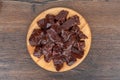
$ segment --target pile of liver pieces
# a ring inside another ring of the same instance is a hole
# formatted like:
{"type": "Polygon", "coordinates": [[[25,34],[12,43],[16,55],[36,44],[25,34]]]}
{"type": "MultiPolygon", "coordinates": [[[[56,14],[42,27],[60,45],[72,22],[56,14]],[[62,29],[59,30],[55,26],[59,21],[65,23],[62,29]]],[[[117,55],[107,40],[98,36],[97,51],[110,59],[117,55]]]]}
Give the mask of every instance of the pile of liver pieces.
{"type": "Polygon", "coordinates": [[[77,58],[81,59],[84,54],[85,40],[83,40],[87,38],[88,37],[79,30],[81,29],[77,26],[80,25],[79,17],[76,15],[75,15],[71,17],[67,18],[67,16],[69,12],[65,10],[61,10],[57,15],[49,14],[47,14],[46,17],[38,21],[37,23],[40,28],[41,29],[34,29],[29,39],[29,41],[31,45],[36,47],[33,54],[34,56],[40,58],[43,54],[44,56],[44,60],[49,63],[52,59],[54,64],[54,65],[57,71],[58,71],[63,67],[63,63],[66,62],[67,65],[70,66],[76,61],[76,57],[77,58]]]}

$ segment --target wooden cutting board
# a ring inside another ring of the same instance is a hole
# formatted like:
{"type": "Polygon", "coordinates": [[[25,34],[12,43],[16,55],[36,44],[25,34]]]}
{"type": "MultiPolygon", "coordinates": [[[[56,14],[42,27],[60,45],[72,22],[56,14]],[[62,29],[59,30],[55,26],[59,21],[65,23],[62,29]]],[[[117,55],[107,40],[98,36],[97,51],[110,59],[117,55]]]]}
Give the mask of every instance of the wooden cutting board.
{"type": "Polygon", "coordinates": [[[84,54],[82,58],[81,59],[77,59],[77,60],[73,65],[69,66],[65,63],[64,62],[62,69],[58,72],[62,72],[67,71],[74,68],[80,64],[86,57],[88,54],[90,48],[91,42],[91,32],[90,28],[88,24],[82,15],[81,15],[75,11],[71,9],[63,7],[54,7],[56,8],[51,8],[40,13],[32,22],[28,30],[27,37],[26,36],[26,41],[28,52],[29,52],[31,57],[34,61],[34,62],[40,66],[41,67],[49,71],[56,72],[57,72],[55,68],[52,59],[49,63],[45,62],[44,57],[44,56],[39,57],[41,58],[37,58],[33,55],[35,47],[31,46],[29,42],[29,39],[34,29],[38,29],[41,27],[38,27],[37,22],[42,19],[45,18],[46,15],[49,14],[57,15],[60,11],[65,10],[69,12],[68,16],[67,16],[68,18],[73,16],[76,15],[78,16],[80,21],[80,25],[78,25],[80,30],[87,36],[87,39],[85,39],[85,43],[84,54]]]}
{"type": "Polygon", "coordinates": [[[76,0],[72,1],[46,2],[34,2],[36,1],[30,2],[31,0],[28,2],[16,1],[9,1],[5,0],[0,3],[0,79],[3,80],[119,80],[120,78],[120,36],[119,38],[120,32],[120,2],[119,0],[111,0],[103,1],[105,0],[97,1],[98,0],[80,1],[76,0]],[[34,63],[29,55],[29,54],[26,47],[26,37],[28,28],[32,21],[38,14],[47,9],[51,8],[54,7],[67,7],[72,9],[78,12],[86,19],[90,26],[92,32],[93,42],[92,40],[92,45],[89,53],[85,60],[78,66],[74,69],[67,72],[59,73],[55,73],[47,71],[41,68],[34,63]]]}

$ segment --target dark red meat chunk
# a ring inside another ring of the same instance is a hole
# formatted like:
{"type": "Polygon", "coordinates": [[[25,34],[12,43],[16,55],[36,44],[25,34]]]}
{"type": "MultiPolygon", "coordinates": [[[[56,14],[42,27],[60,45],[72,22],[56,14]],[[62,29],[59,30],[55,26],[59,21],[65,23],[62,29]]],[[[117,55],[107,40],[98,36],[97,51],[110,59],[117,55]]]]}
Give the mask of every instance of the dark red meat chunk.
{"type": "Polygon", "coordinates": [[[47,30],[47,35],[48,33],[49,39],[53,42],[57,42],[61,41],[61,39],[57,33],[52,27],[51,29],[47,30]]]}
{"type": "Polygon", "coordinates": [[[39,20],[37,23],[40,28],[44,30],[46,25],[47,24],[46,19],[42,18],[44,19],[39,20]]]}
{"type": "Polygon", "coordinates": [[[44,55],[44,59],[46,62],[50,62],[52,58],[53,53],[52,55],[52,49],[55,44],[51,42],[47,43],[42,49],[42,51],[44,55]]]}
{"type": "Polygon", "coordinates": [[[40,58],[43,54],[42,55],[42,51],[41,47],[37,46],[34,51],[33,55],[36,57],[40,58]]]}
{"type": "Polygon", "coordinates": [[[55,16],[51,14],[47,14],[46,17],[46,19],[47,23],[54,24],[55,22],[55,16]]]}
{"type": "Polygon", "coordinates": [[[71,66],[73,64],[75,64],[73,63],[77,60],[76,59],[75,57],[71,55],[72,56],[67,56],[65,59],[68,66],[71,66]]]}
{"type": "Polygon", "coordinates": [[[47,14],[46,17],[47,18],[44,18],[38,21],[37,23],[39,27],[43,30],[46,30],[50,28],[55,22],[55,16],[51,14],[47,14]]]}
{"type": "Polygon", "coordinates": [[[51,28],[53,28],[59,35],[62,29],[60,28],[60,24],[58,23],[56,23],[52,25],[51,28]]]}
{"type": "Polygon", "coordinates": [[[54,65],[57,71],[59,71],[63,66],[63,61],[60,59],[53,59],[54,65]]]}
{"type": "Polygon", "coordinates": [[[71,51],[71,47],[70,49],[63,51],[64,60],[67,64],[67,65],[71,66],[76,60],[76,57],[72,56],[71,51]]]}
{"type": "Polygon", "coordinates": [[[76,61],[76,57],[72,56],[71,51],[71,47],[73,46],[70,46],[65,49],[64,50],[62,54],[64,56],[64,60],[67,64],[68,65],[70,66],[76,61]]]}
{"type": "Polygon", "coordinates": [[[75,57],[80,59],[80,57],[81,59],[84,54],[84,50],[80,50],[74,47],[72,47],[71,52],[71,54],[75,57]]]}
{"type": "Polygon", "coordinates": [[[61,35],[63,42],[64,42],[68,41],[70,37],[70,36],[73,34],[68,31],[61,30],[63,31],[61,31],[61,35]]]}
{"type": "Polygon", "coordinates": [[[29,41],[32,46],[36,46],[40,44],[41,39],[43,35],[43,32],[39,29],[34,29],[29,39],[29,41]]]}
{"type": "Polygon", "coordinates": [[[86,39],[87,37],[82,31],[79,31],[78,35],[79,33],[79,38],[82,39],[86,39]]]}
{"type": "Polygon", "coordinates": [[[68,13],[68,12],[69,11],[64,10],[60,11],[61,12],[57,15],[56,15],[55,19],[61,24],[63,24],[65,21],[67,17],[68,13]]]}
{"type": "Polygon", "coordinates": [[[46,45],[49,41],[48,35],[46,34],[45,34],[41,37],[41,41],[39,42],[40,44],[40,46],[42,46],[46,45]]]}
{"type": "Polygon", "coordinates": [[[63,66],[63,61],[64,63],[62,53],[62,48],[56,45],[53,47],[53,60],[56,70],[59,71],[63,66]]]}
{"type": "Polygon", "coordinates": [[[77,17],[76,15],[70,18],[64,23],[61,25],[61,29],[62,28],[65,30],[69,30],[72,26],[79,25],[79,21],[80,23],[79,18],[80,17],[77,17]]]}
{"type": "Polygon", "coordinates": [[[76,15],[72,16],[74,17],[70,17],[74,19],[77,25],[80,25],[79,17],[76,15]]]}
{"type": "Polygon", "coordinates": [[[48,53],[44,54],[44,59],[46,62],[50,62],[52,58],[52,53],[50,52],[46,52],[48,53]]]}
{"type": "Polygon", "coordinates": [[[80,29],[79,26],[75,25],[76,26],[73,26],[70,30],[71,33],[79,34],[80,29]]]}

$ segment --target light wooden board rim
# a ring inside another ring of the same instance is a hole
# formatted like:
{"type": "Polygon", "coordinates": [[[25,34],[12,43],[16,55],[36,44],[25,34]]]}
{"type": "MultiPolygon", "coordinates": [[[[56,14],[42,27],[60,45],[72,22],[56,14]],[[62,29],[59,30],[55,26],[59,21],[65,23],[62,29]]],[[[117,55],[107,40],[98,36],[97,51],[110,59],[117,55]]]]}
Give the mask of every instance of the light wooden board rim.
{"type": "Polygon", "coordinates": [[[29,43],[29,38],[32,32],[35,28],[40,28],[38,27],[36,22],[41,19],[45,17],[47,13],[48,14],[54,14],[54,15],[58,14],[61,10],[65,10],[69,11],[68,17],[75,15],[78,15],[80,19],[80,23],[81,23],[79,26],[79,27],[84,34],[87,35],[88,39],[85,39],[85,47],[84,51],[85,49],[84,55],[81,59],[77,59],[77,60],[73,65],[69,66],[65,65],[67,64],[65,62],[63,68],[58,72],[62,72],[67,71],[74,68],[75,67],[83,61],[87,55],[89,51],[91,44],[91,31],[89,26],[85,19],[78,13],[75,11],[71,9],[67,8],[59,7],[55,7],[57,8],[52,8],[42,12],[43,13],[41,13],[34,19],[29,28],[26,40],[27,42],[27,46],[28,52],[29,52],[31,57],[34,61],[34,62],[40,66],[41,67],[49,71],[56,72],[57,72],[53,64],[53,61],[49,62],[51,63],[46,63],[44,60],[43,56],[39,59],[33,56],[34,47],[32,47],[29,43]]]}

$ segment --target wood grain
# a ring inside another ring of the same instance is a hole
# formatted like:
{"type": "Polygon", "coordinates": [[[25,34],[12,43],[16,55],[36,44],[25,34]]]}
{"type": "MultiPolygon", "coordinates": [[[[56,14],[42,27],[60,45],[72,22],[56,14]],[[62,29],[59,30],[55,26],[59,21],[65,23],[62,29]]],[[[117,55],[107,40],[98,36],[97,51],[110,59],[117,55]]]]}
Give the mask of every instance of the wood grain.
{"type": "Polygon", "coordinates": [[[0,79],[3,80],[79,80],[119,80],[120,78],[120,58],[119,54],[120,50],[120,36],[119,38],[120,32],[120,3],[119,1],[115,2],[115,1],[102,2],[92,1],[63,1],[46,4],[41,4],[24,2],[14,1],[3,1],[1,5],[2,5],[0,12],[0,79]],[[85,18],[89,24],[92,30],[93,37],[92,46],[88,56],[87,57],[79,66],[74,69],[67,72],[61,73],[54,73],[44,70],[36,65],[31,59],[27,51],[26,46],[26,36],[28,28],[33,19],[41,12],[49,8],[56,7],[58,6],[67,7],[75,10],[84,16],[85,18]]]}

